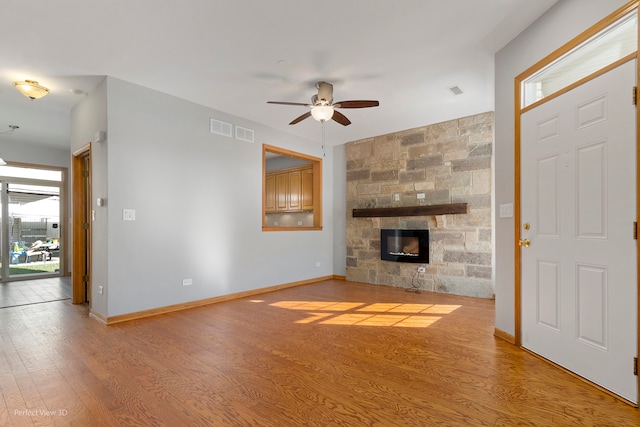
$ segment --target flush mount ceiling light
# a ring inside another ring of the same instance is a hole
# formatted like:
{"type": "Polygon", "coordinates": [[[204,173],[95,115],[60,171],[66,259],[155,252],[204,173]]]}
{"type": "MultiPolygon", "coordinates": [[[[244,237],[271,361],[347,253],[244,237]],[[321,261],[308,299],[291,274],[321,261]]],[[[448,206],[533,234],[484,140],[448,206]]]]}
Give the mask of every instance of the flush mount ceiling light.
{"type": "Polygon", "coordinates": [[[24,95],[32,100],[41,98],[48,94],[50,91],[49,89],[43,86],[39,85],[37,81],[27,80],[19,81],[13,82],[13,85],[24,95]]]}

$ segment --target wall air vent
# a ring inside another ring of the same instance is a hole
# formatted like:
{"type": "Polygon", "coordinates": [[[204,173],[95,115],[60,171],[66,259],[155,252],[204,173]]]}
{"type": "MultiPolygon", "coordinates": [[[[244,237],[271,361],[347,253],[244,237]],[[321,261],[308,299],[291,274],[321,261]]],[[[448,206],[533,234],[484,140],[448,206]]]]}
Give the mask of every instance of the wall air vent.
{"type": "Polygon", "coordinates": [[[459,88],[461,87],[456,86],[452,86],[447,88],[453,95],[460,95],[464,92],[459,88]]]}
{"type": "Polygon", "coordinates": [[[233,129],[232,124],[211,118],[210,121],[210,131],[211,133],[228,137],[233,137],[233,129]]]}
{"type": "Polygon", "coordinates": [[[235,129],[236,135],[236,139],[247,142],[253,143],[254,141],[254,131],[250,129],[244,128],[236,125],[235,129]]]}

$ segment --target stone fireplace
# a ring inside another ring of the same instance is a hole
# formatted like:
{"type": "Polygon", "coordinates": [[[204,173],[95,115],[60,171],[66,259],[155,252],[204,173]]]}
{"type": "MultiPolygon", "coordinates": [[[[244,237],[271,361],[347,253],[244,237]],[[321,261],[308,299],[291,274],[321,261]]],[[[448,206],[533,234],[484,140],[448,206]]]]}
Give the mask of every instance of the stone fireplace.
{"type": "Polygon", "coordinates": [[[414,283],[417,267],[415,262],[397,262],[381,259],[381,230],[429,230],[429,262],[424,264],[425,272],[418,275],[417,282],[423,290],[489,298],[493,297],[492,268],[492,195],[493,113],[489,112],[441,123],[352,142],[346,144],[347,174],[347,280],[408,288],[414,283]],[[464,204],[466,209],[452,213],[437,209],[427,210],[427,214],[415,210],[420,207],[457,206],[464,204]],[[370,215],[358,215],[362,211],[369,211],[370,215]]]}

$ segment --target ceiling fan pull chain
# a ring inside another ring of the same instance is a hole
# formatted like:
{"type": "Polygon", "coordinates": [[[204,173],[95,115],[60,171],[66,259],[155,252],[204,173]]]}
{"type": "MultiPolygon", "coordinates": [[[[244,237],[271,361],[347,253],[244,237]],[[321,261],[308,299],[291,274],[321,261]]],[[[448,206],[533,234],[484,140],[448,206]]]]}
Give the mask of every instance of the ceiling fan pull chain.
{"type": "Polygon", "coordinates": [[[326,157],[325,148],[325,121],[322,121],[322,147],[323,157],[326,157]]]}

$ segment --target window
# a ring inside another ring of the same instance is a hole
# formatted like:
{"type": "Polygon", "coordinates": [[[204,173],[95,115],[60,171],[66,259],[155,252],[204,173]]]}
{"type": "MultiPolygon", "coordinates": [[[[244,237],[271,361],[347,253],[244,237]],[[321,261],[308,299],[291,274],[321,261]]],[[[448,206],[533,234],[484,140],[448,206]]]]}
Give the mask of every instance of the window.
{"type": "Polygon", "coordinates": [[[263,145],[263,231],[317,230],[322,228],[322,159],[267,145],[263,145]]]}
{"type": "Polygon", "coordinates": [[[522,82],[521,87],[521,108],[525,108],[530,105],[555,93],[613,63],[624,58],[637,50],[637,12],[635,10],[587,40],[522,82]]]}

